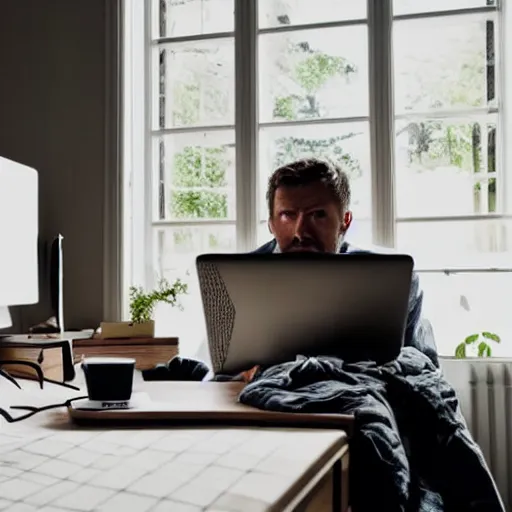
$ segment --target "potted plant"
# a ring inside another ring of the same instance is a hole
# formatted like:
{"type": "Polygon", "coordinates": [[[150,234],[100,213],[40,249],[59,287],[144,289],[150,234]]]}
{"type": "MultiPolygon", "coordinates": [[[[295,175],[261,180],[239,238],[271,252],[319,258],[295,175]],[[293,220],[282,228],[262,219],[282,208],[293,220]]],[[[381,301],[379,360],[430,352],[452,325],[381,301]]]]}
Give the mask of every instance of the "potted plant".
{"type": "Polygon", "coordinates": [[[486,331],[482,331],[484,332],[472,334],[466,337],[465,340],[458,345],[455,350],[455,357],[458,359],[463,359],[469,357],[476,357],[483,358],[492,357],[492,343],[500,343],[501,339],[497,334],[486,331]]]}
{"type": "Polygon", "coordinates": [[[164,302],[176,307],[181,308],[179,297],[188,292],[188,285],[177,278],[172,285],[165,279],[161,279],[154,290],[147,292],[140,286],[131,286],[129,291],[130,295],[130,301],[129,305],[130,315],[130,321],[124,322],[101,322],[101,338],[105,339],[112,338],[127,338],[140,337],[149,338],[154,337],[155,328],[153,315],[156,305],[160,302],[164,302]]]}

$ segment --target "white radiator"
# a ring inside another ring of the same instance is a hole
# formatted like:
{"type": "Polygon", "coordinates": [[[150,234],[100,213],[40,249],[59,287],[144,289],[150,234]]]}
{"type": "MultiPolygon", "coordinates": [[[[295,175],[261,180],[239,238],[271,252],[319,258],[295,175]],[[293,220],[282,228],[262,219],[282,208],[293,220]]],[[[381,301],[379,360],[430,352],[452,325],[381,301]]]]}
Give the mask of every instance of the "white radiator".
{"type": "Polygon", "coordinates": [[[498,487],[506,507],[506,511],[512,511],[512,359],[493,358],[488,360],[470,359],[461,360],[449,358],[443,358],[441,364],[445,376],[457,392],[463,414],[474,438],[480,446],[498,487]]]}

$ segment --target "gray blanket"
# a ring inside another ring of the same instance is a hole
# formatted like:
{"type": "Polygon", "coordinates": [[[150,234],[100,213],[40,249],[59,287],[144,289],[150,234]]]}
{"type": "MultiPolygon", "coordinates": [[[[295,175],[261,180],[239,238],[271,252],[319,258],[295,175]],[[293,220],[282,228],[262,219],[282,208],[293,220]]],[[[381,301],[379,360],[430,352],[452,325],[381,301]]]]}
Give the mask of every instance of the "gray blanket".
{"type": "Polygon", "coordinates": [[[290,412],[351,413],[355,415],[356,429],[351,443],[350,490],[352,512],[397,511],[464,511],[501,512],[505,510],[497,489],[479,448],[472,438],[460,413],[455,392],[428,357],[414,348],[406,346],[396,361],[379,367],[372,363],[345,364],[342,360],[328,357],[306,358],[264,369],[245,388],[240,397],[241,402],[261,409],[290,412]]]}

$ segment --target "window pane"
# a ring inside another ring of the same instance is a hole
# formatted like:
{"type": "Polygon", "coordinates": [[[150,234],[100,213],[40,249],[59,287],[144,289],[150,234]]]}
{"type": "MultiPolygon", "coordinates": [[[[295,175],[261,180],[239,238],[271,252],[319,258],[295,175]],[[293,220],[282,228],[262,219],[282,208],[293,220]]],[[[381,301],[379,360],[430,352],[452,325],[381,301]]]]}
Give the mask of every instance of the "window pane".
{"type": "Polygon", "coordinates": [[[319,118],[362,116],[368,115],[368,74],[367,31],[366,26],[357,26],[328,29],[310,30],[277,34],[267,34],[260,36],[259,53],[260,93],[260,122],[267,122],[275,120],[288,121],[319,118]]]}
{"type": "Polygon", "coordinates": [[[226,32],[234,31],[234,0],[153,0],[153,9],[156,14],[153,30],[154,37],[175,37],[226,32]]]}
{"type": "Polygon", "coordinates": [[[276,27],[290,25],[297,25],[348,20],[361,19],[366,18],[366,1],[360,0],[259,0],[259,22],[260,28],[276,27]]]}
{"type": "Polygon", "coordinates": [[[183,226],[160,228],[154,228],[154,244],[155,250],[154,273],[156,279],[163,277],[172,282],[178,277],[188,284],[188,293],[180,299],[184,311],[169,307],[166,303],[158,305],[155,312],[155,328],[157,336],[178,336],[180,340],[180,352],[185,356],[196,357],[195,353],[200,343],[206,341],[206,332],[199,286],[195,264],[195,259],[199,254],[217,252],[236,252],[236,229],[234,221],[232,225],[183,226]]]}
{"type": "Polygon", "coordinates": [[[497,187],[501,184],[496,177],[496,125],[493,116],[488,116],[489,122],[480,122],[476,120],[411,120],[401,119],[396,121],[396,150],[395,154],[396,174],[396,204],[398,217],[421,217],[463,215],[493,213],[499,211],[497,187]]]}
{"type": "Polygon", "coordinates": [[[154,139],[155,162],[161,161],[155,181],[158,185],[159,205],[154,217],[158,219],[174,219],[178,220],[195,219],[235,219],[235,154],[234,133],[230,131],[214,132],[167,135],[154,139]]]}
{"type": "Polygon", "coordinates": [[[469,8],[476,8],[488,6],[496,6],[496,0],[394,0],[393,4],[394,14],[399,15],[419,13],[424,13],[469,8]]]}
{"type": "Polygon", "coordinates": [[[157,227],[154,232],[156,248],[155,275],[174,279],[184,272],[191,271],[195,263],[195,259],[199,254],[221,252],[234,252],[236,248],[236,233],[235,222],[230,225],[219,225],[189,226],[185,225],[161,228],[157,227]]]}
{"type": "Polygon", "coordinates": [[[262,221],[268,219],[268,210],[265,197],[268,179],[273,171],[277,168],[300,158],[313,157],[329,160],[340,165],[343,170],[350,176],[352,191],[352,202],[351,207],[356,218],[363,219],[371,219],[371,191],[369,129],[367,123],[347,124],[335,124],[307,125],[289,127],[273,127],[260,129],[260,144],[259,217],[262,221]]]}
{"type": "Polygon", "coordinates": [[[492,348],[492,356],[512,357],[512,345],[508,342],[512,337],[512,322],[510,318],[510,291],[512,287],[512,273],[488,273],[454,274],[420,274],[420,281],[424,294],[423,313],[433,326],[439,353],[444,356],[454,356],[456,346],[463,341],[467,336],[484,331],[498,334],[503,342],[499,344],[489,342],[492,348]]]}
{"type": "Polygon", "coordinates": [[[154,49],[154,60],[155,74],[153,78],[153,96],[155,103],[153,125],[155,129],[189,126],[229,125],[234,123],[234,42],[232,38],[212,41],[203,41],[191,43],[161,45],[154,49]]]}
{"type": "Polygon", "coordinates": [[[495,80],[494,23],[484,16],[454,16],[443,18],[400,21],[394,24],[395,101],[397,113],[419,111],[461,108],[482,107],[488,104],[496,105],[495,80]]]}
{"type": "Polygon", "coordinates": [[[493,268],[512,267],[512,221],[499,219],[485,220],[414,222],[397,222],[397,249],[401,252],[410,254],[414,257],[418,268],[436,269],[443,268],[493,268]]]}

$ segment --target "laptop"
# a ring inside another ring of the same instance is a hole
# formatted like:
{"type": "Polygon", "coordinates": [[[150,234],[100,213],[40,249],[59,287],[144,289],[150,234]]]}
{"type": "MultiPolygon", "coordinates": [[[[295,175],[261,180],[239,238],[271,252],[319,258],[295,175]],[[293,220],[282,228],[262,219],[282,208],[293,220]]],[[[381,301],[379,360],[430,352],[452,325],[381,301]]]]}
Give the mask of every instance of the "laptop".
{"type": "Polygon", "coordinates": [[[215,373],[235,374],[258,365],[271,365],[294,360],[298,355],[311,356],[335,356],[351,362],[371,360],[381,364],[397,357],[403,345],[414,260],[407,255],[362,253],[355,252],[343,254],[312,254],[308,253],[276,254],[205,254],[197,257],[196,262],[206,324],[209,349],[215,373]]]}

